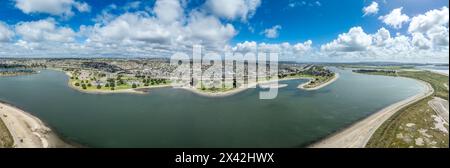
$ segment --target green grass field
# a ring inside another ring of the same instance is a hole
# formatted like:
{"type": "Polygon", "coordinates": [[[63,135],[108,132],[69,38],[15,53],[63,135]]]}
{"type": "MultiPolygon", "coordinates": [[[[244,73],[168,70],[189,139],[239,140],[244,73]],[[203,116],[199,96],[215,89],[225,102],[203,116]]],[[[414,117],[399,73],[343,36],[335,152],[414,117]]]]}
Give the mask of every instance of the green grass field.
{"type": "Polygon", "coordinates": [[[13,140],[10,133],[9,132],[6,126],[0,118],[0,148],[8,148],[13,146],[13,140]]]}
{"type": "Polygon", "coordinates": [[[426,71],[402,71],[398,72],[399,76],[412,78],[414,79],[418,79],[427,82],[431,84],[435,92],[433,96],[439,97],[448,100],[448,96],[449,92],[445,86],[445,83],[448,87],[449,82],[449,78],[446,76],[426,71]]]}
{"type": "Polygon", "coordinates": [[[365,69],[369,68],[369,69],[386,70],[397,70],[408,69],[412,69],[415,67],[413,66],[406,65],[404,66],[374,66],[358,65],[345,65],[341,67],[348,68],[365,69]]]}
{"type": "MultiPolygon", "coordinates": [[[[438,147],[449,148],[449,138],[448,133],[445,133],[438,129],[435,129],[435,118],[436,114],[430,106],[429,108],[428,102],[432,98],[430,96],[399,111],[382,125],[374,134],[366,146],[370,148],[405,148],[412,147],[416,148],[421,147],[423,148],[428,147],[438,147]]],[[[448,130],[448,125],[446,125],[446,129],[448,130]]]]}
{"type": "Polygon", "coordinates": [[[396,76],[406,77],[421,80],[430,83],[435,91],[433,96],[439,97],[448,100],[448,95],[449,91],[447,89],[446,85],[448,86],[449,82],[449,78],[446,76],[439,74],[426,71],[400,71],[396,73],[398,74],[384,72],[382,71],[377,71],[379,72],[375,72],[363,73],[366,74],[375,75],[396,76]]]}
{"type": "MultiPolygon", "coordinates": [[[[86,85],[86,89],[83,89],[82,85],[81,80],[69,79],[69,84],[76,88],[78,88],[82,90],[91,91],[97,91],[101,90],[106,91],[110,91],[112,87],[101,86],[100,90],[99,88],[98,90],[97,86],[92,85],[90,86],[86,85]],[[75,83],[78,83],[79,85],[80,86],[76,86],[75,83]]],[[[150,84],[147,86],[143,85],[139,85],[135,88],[132,87],[132,85],[126,84],[116,85],[114,88],[114,90],[134,89],[144,88],[161,86],[163,85],[167,85],[171,83],[171,81],[165,81],[165,83],[151,84],[150,84]]]]}

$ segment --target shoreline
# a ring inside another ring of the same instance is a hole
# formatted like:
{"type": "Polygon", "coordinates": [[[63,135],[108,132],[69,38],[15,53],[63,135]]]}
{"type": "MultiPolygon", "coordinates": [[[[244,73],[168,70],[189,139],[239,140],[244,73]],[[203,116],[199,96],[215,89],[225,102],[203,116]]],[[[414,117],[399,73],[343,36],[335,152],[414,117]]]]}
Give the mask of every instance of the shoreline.
{"type": "MultiPolygon", "coordinates": [[[[312,88],[303,88],[303,86],[308,84],[311,80],[312,79],[307,77],[293,78],[288,78],[273,80],[263,81],[250,84],[249,84],[245,87],[235,88],[235,89],[223,92],[213,92],[215,93],[209,92],[205,92],[195,88],[189,87],[176,87],[176,89],[182,89],[193,92],[194,93],[198,95],[209,97],[224,97],[233,95],[244,91],[250,88],[256,88],[257,85],[261,85],[268,84],[275,82],[277,82],[289,80],[297,80],[308,79],[308,81],[299,85],[298,88],[300,89],[309,91],[316,90],[320,89],[333,83],[339,78],[339,73],[335,73],[335,74],[334,78],[322,84],[312,88]]],[[[266,88],[282,88],[287,86],[288,85],[277,84],[280,86],[274,87],[270,86],[266,88]]]]}
{"type": "MultiPolygon", "coordinates": [[[[346,127],[331,134],[305,147],[320,148],[342,148],[346,147],[355,148],[360,148],[364,147],[378,128],[392,116],[400,110],[433,94],[434,91],[430,84],[421,80],[413,79],[421,83],[425,89],[417,94],[390,105],[355,122],[346,127]]],[[[0,101],[0,117],[4,122],[13,138],[14,148],[40,148],[63,147],[72,147],[61,139],[48,127],[41,120],[19,108],[6,102],[0,101]],[[24,142],[19,142],[21,138],[24,142]],[[8,115],[5,118],[4,114],[8,115]]],[[[226,92],[213,93],[209,94],[193,88],[183,88],[195,92],[199,92],[206,96],[215,97],[219,97],[231,95],[244,91],[254,85],[290,80],[307,79],[305,78],[285,78],[287,79],[271,80],[258,82],[250,84],[247,87],[234,89],[226,92]]],[[[334,82],[338,79],[340,74],[336,73],[335,78],[321,85],[317,89],[324,87],[334,82]]],[[[136,88],[139,89],[150,89],[155,87],[149,88],[136,88]]],[[[171,87],[169,85],[163,87],[171,87]]]]}
{"type": "Polygon", "coordinates": [[[15,106],[5,102],[0,101],[0,117],[6,126],[13,140],[13,144],[12,148],[51,148],[70,147],[74,147],[61,139],[48,127],[38,118],[22,110],[15,106]]]}
{"type": "MultiPolygon", "coordinates": [[[[253,83],[249,84],[246,86],[222,92],[206,92],[196,88],[188,87],[174,87],[168,83],[168,85],[150,86],[129,89],[109,90],[86,90],[73,86],[70,79],[71,75],[70,73],[62,70],[56,69],[51,69],[63,72],[69,77],[68,82],[69,87],[73,89],[83,93],[94,94],[110,94],[121,93],[140,94],[144,94],[148,93],[150,89],[159,88],[171,87],[175,89],[183,89],[194,93],[201,96],[212,97],[224,97],[234,95],[238,93],[242,92],[250,88],[256,88],[257,85],[288,80],[303,79],[308,79],[308,81],[299,85],[298,88],[304,90],[310,91],[313,90],[317,90],[322,88],[336,81],[339,77],[339,73],[335,73],[335,76],[330,80],[320,85],[310,88],[304,88],[304,86],[308,84],[313,79],[305,77],[295,78],[290,78],[271,80],[253,83]]],[[[282,88],[287,86],[283,86],[285,85],[276,87],[277,88],[282,88]]],[[[270,88],[275,88],[274,86],[270,88]]]]}
{"type": "Polygon", "coordinates": [[[308,78],[310,80],[304,83],[299,85],[298,88],[300,89],[309,91],[321,89],[322,88],[333,83],[334,82],[340,77],[339,74],[340,73],[335,73],[334,78],[320,85],[310,88],[307,88],[303,87],[310,83],[312,79],[308,78]]]}
{"type": "MultiPolygon", "coordinates": [[[[208,97],[225,97],[237,94],[251,88],[256,88],[256,86],[263,84],[269,84],[275,82],[285,81],[290,80],[296,80],[307,79],[305,78],[284,78],[286,79],[281,79],[264,81],[248,84],[249,85],[233,89],[228,91],[222,92],[207,92],[191,87],[172,87],[175,89],[183,89],[191,92],[198,95],[208,97]]],[[[277,84],[280,86],[276,87],[271,87],[273,86],[266,87],[269,88],[282,88],[287,86],[288,85],[277,84]]]]}
{"type": "Polygon", "coordinates": [[[426,82],[420,80],[414,79],[422,84],[426,89],[423,91],[417,94],[395,103],[388,106],[354,123],[349,126],[335,132],[307,146],[309,148],[364,148],[372,136],[378,128],[392,116],[400,110],[427,97],[428,97],[434,93],[434,90],[430,84],[426,82]]]}
{"type": "Polygon", "coordinates": [[[109,90],[85,90],[81,88],[76,87],[71,84],[69,79],[68,85],[71,88],[79,92],[90,94],[119,94],[124,93],[135,94],[139,95],[140,94],[145,94],[149,92],[149,90],[156,88],[160,88],[171,87],[171,85],[165,85],[153,86],[136,88],[128,89],[109,90]]]}
{"type": "Polygon", "coordinates": [[[425,69],[427,71],[438,74],[443,75],[449,77],[448,69],[446,72],[448,73],[446,73],[444,72],[439,70],[425,69]]]}
{"type": "Polygon", "coordinates": [[[69,72],[66,72],[61,70],[55,69],[51,69],[63,72],[69,77],[69,78],[67,83],[69,87],[75,90],[83,93],[94,94],[118,94],[122,93],[139,94],[145,94],[149,92],[147,91],[154,88],[158,88],[171,87],[171,85],[165,85],[151,86],[147,86],[143,87],[126,89],[110,90],[85,90],[81,88],[76,87],[72,84],[70,79],[71,75],[69,72]]]}
{"type": "Polygon", "coordinates": [[[12,74],[0,74],[0,77],[13,77],[22,76],[31,75],[39,73],[40,72],[35,72],[37,73],[26,73],[12,74]]]}

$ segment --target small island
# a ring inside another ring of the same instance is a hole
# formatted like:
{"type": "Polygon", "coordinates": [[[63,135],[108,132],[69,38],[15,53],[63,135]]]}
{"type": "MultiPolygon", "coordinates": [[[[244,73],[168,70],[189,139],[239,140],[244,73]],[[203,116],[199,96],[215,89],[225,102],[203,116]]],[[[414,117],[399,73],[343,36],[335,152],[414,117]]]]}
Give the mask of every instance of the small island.
{"type": "Polygon", "coordinates": [[[71,69],[63,69],[69,77],[69,85],[73,88],[80,91],[90,93],[145,93],[147,89],[161,87],[166,87],[170,86],[170,81],[166,79],[156,78],[152,78],[148,76],[135,74],[137,75],[122,73],[110,73],[98,71],[91,70],[71,69]]]}
{"type": "Polygon", "coordinates": [[[232,95],[238,93],[247,89],[256,87],[258,85],[263,88],[280,88],[288,86],[286,85],[273,85],[274,82],[286,80],[305,79],[309,80],[297,87],[303,90],[316,90],[326,86],[332,83],[338,79],[339,74],[332,71],[321,65],[305,65],[303,66],[296,66],[282,67],[278,74],[278,78],[270,77],[264,78],[262,81],[261,79],[255,82],[246,83],[246,86],[241,87],[234,79],[232,87],[227,87],[223,85],[219,88],[214,87],[210,88],[204,87],[203,85],[199,84],[194,87],[189,87],[184,89],[192,91],[200,95],[208,96],[213,97],[218,97],[232,95]]]}
{"type": "Polygon", "coordinates": [[[306,78],[310,79],[309,81],[303,84],[299,85],[300,90],[301,89],[308,90],[316,90],[326,86],[332,83],[338,79],[339,75],[338,73],[335,73],[327,69],[322,66],[313,66],[303,73],[304,74],[306,78]]]}
{"type": "Polygon", "coordinates": [[[37,71],[33,70],[29,69],[31,70],[14,70],[0,71],[0,76],[13,76],[28,75],[37,73],[37,71]]]}
{"type": "MultiPolygon", "coordinates": [[[[11,76],[32,74],[37,73],[42,69],[49,69],[63,71],[69,78],[68,85],[75,90],[86,93],[98,94],[121,93],[131,93],[140,94],[147,93],[151,88],[172,87],[171,74],[176,67],[170,65],[169,59],[147,59],[143,60],[117,59],[93,59],[89,60],[79,59],[38,59],[31,62],[25,62],[18,60],[14,62],[0,63],[0,76],[11,76]]],[[[197,82],[193,85],[187,86],[182,88],[200,95],[216,97],[227,96],[235,94],[250,88],[254,88],[259,84],[262,88],[285,87],[273,85],[276,81],[300,79],[307,79],[309,81],[298,86],[301,90],[315,90],[323,87],[335,81],[339,75],[328,69],[323,65],[288,63],[281,63],[278,72],[263,78],[258,78],[257,74],[245,75],[245,83],[236,83],[236,77],[222,78],[222,82],[228,81],[229,85],[221,84],[221,87],[206,87],[203,81],[197,82]]],[[[241,67],[233,72],[226,72],[232,74],[239,74],[246,71],[241,67]]],[[[203,72],[210,67],[206,65],[202,67],[203,72]]]]}
{"type": "Polygon", "coordinates": [[[12,62],[14,63],[0,63],[0,76],[13,76],[28,75],[38,73],[38,69],[42,69],[47,67],[43,64],[32,63],[30,64],[23,64],[12,62]]]}
{"type": "Polygon", "coordinates": [[[378,75],[393,76],[398,76],[396,70],[380,69],[355,69],[357,70],[352,70],[352,72],[364,74],[378,75]]]}
{"type": "MultiPolygon", "coordinates": [[[[68,85],[75,90],[86,93],[98,94],[119,93],[133,93],[140,94],[147,93],[151,88],[172,87],[172,83],[170,79],[170,74],[174,71],[175,67],[169,65],[169,60],[148,60],[138,63],[133,60],[111,60],[103,59],[86,61],[84,60],[69,60],[58,61],[58,64],[50,64],[52,69],[63,71],[69,76],[68,85]]],[[[222,78],[222,82],[227,81],[230,85],[221,84],[221,87],[205,87],[204,80],[180,88],[190,91],[203,96],[216,97],[221,97],[235,94],[250,88],[254,88],[258,85],[270,86],[271,88],[276,86],[270,84],[276,81],[300,79],[309,79],[309,81],[299,86],[300,89],[307,90],[315,90],[323,87],[333,82],[338,78],[337,74],[322,65],[283,63],[279,68],[278,73],[276,73],[264,78],[257,78],[257,76],[252,76],[246,75],[244,84],[237,83],[235,77],[231,78],[222,78]],[[256,79],[256,81],[249,80],[249,78],[256,79]]],[[[242,73],[245,69],[237,69],[235,73],[242,73]]],[[[207,66],[202,69],[206,70],[207,66]]],[[[277,88],[285,87],[283,86],[277,88]]]]}

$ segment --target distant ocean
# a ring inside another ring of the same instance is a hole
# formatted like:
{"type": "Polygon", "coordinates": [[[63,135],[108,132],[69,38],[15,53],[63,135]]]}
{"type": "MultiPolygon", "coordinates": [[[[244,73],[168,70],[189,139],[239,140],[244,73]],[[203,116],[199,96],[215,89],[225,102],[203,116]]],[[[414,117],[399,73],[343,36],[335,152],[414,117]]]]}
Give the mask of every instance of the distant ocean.
{"type": "Polygon", "coordinates": [[[425,66],[419,66],[416,68],[427,70],[434,72],[445,74],[449,75],[449,66],[440,66],[432,65],[429,65],[425,66]]]}

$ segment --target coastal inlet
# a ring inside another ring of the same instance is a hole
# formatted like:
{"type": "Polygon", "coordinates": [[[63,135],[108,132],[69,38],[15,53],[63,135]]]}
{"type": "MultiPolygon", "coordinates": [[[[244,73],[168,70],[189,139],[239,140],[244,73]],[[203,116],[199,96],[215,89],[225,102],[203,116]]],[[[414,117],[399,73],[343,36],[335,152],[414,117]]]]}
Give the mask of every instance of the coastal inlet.
{"type": "Polygon", "coordinates": [[[0,100],[8,102],[17,106],[42,120],[55,132],[66,140],[75,142],[90,147],[303,147],[353,123],[389,105],[419,93],[424,89],[422,85],[413,79],[357,74],[349,70],[331,69],[339,74],[339,79],[321,89],[309,91],[296,88],[309,80],[304,79],[280,81],[280,84],[288,86],[280,88],[277,98],[269,100],[258,100],[258,93],[265,88],[253,88],[243,91],[231,96],[214,98],[201,96],[187,90],[168,88],[156,88],[151,90],[146,94],[92,94],[80,92],[71,88],[67,85],[69,77],[61,71],[43,70],[39,74],[11,77],[3,77],[0,81],[0,100]]]}

